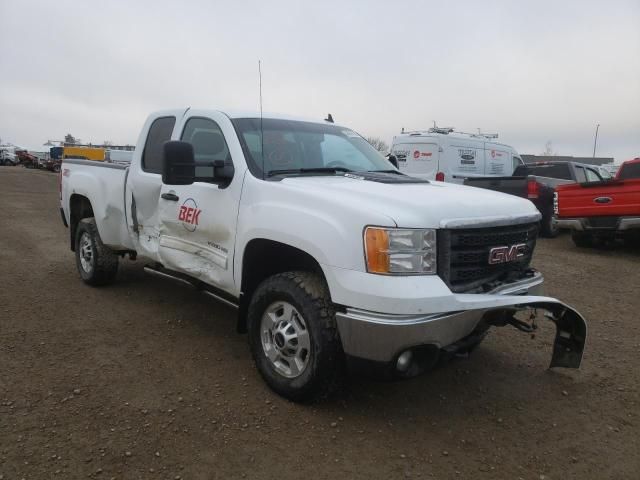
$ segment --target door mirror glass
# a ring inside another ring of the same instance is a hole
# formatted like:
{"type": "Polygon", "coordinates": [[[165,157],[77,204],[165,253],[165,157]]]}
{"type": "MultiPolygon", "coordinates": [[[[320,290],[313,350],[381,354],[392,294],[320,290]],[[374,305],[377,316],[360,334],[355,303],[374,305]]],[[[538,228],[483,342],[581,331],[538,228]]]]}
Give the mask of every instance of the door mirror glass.
{"type": "Polygon", "coordinates": [[[162,180],[165,185],[189,185],[194,182],[196,165],[194,159],[194,152],[193,147],[190,143],[179,141],[169,141],[164,143],[163,148],[163,157],[162,180]]]}
{"type": "Polygon", "coordinates": [[[396,168],[399,168],[399,166],[397,158],[395,155],[389,154],[387,158],[390,163],[396,168]]]}

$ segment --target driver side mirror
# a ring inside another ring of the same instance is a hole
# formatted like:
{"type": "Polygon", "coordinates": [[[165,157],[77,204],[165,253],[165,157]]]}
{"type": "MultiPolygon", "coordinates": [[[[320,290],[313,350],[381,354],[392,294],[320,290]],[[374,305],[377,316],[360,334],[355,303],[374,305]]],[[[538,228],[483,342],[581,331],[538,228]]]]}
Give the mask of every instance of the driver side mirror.
{"type": "Polygon", "coordinates": [[[180,141],[166,141],[163,146],[162,182],[167,185],[188,185],[193,184],[195,177],[195,170],[196,164],[194,158],[194,152],[192,144],[180,141]]]}
{"type": "Polygon", "coordinates": [[[388,160],[394,167],[399,169],[398,161],[396,156],[391,154],[389,154],[387,158],[388,160]]]}

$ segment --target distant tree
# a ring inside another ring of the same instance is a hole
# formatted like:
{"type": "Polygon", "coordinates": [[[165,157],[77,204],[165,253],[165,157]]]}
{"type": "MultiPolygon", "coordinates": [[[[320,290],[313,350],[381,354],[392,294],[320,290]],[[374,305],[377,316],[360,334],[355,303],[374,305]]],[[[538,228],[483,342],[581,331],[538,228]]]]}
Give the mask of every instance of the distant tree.
{"type": "Polygon", "coordinates": [[[366,139],[368,143],[370,143],[374,148],[380,152],[384,153],[388,153],[389,152],[389,148],[388,144],[378,137],[367,137],[366,139]]]}
{"type": "Polygon", "coordinates": [[[68,133],[65,136],[64,140],[66,144],[74,144],[78,143],[78,141],[72,134],[68,133]]]}
{"type": "Polygon", "coordinates": [[[103,142],[103,146],[113,146],[113,142],[109,140],[104,140],[103,142]]]}
{"type": "Polygon", "coordinates": [[[553,148],[551,140],[549,140],[545,145],[545,149],[543,153],[540,155],[547,156],[556,156],[557,154],[558,153],[554,151],[553,148]]]}

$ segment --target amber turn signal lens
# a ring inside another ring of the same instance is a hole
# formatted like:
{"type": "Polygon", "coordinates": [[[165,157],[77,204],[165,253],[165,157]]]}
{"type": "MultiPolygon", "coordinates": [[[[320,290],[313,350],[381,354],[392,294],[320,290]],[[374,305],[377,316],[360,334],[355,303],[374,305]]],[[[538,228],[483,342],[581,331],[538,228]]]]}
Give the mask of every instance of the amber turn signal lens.
{"type": "Polygon", "coordinates": [[[389,245],[389,236],[387,231],[383,229],[368,227],[365,232],[366,259],[367,263],[367,270],[372,273],[389,273],[389,255],[388,251],[389,245]]]}

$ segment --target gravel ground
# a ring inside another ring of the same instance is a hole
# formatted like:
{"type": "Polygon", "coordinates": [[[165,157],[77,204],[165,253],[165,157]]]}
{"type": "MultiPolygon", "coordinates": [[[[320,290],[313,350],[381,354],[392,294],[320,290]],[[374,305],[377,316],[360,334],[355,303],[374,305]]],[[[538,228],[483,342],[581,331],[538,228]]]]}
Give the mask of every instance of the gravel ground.
{"type": "Polygon", "coordinates": [[[86,286],[79,279],[58,210],[57,178],[52,173],[0,166],[0,480],[69,478],[126,479],[335,478],[612,479],[637,479],[640,471],[639,366],[640,250],[578,250],[567,235],[540,242],[533,263],[546,274],[546,292],[576,307],[589,321],[590,334],[581,371],[548,371],[554,327],[548,321],[535,339],[509,328],[495,329],[475,354],[408,381],[386,383],[354,378],[345,392],[329,402],[310,406],[295,405],[275,395],[262,382],[251,361],[245,336],[236,335],[233,311],[185,287],[144,274],[141,262],[124,262],[116,285],[99,289],[86,286]]]}

